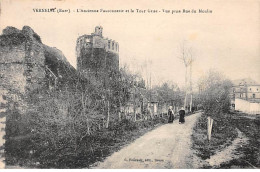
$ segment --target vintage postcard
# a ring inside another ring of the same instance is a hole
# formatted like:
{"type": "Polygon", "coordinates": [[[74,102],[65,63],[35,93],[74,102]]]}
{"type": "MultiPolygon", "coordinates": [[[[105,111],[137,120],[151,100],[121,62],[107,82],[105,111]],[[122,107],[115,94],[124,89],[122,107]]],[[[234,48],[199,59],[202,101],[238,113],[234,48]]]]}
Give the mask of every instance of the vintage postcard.
{"type": "Polygon", "coordinates": [[[50,0],[0,0],[0,169],[7,169],[256,169],[260,167],[260,42],[260,0],[215,0],[211,1],[201,0],[170,1],[166,0],[50,0]]]}

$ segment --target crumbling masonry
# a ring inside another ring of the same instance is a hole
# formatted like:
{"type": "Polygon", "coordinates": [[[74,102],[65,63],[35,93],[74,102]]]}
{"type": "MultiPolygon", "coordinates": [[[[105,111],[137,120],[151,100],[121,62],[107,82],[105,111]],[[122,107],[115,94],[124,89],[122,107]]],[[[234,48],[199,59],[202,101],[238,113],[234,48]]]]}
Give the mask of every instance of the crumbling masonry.
{"type": "Polygon", "coordinates": [[[109,74],[109,71],[118,70],[119,66],[119,45],[114,41],[103,38],[101,26],[95,28],[95,32],[90,35],[84,35],[78,38],[76,47],[78,72],[73,66],[71,66],[60,50],[44,45],[41,41],[40,36],[29,27],[25,25],[21,31],[13,27],[8,27],[3,30],[3,33],[0,37],[0,169],[5,167],[4,159],[5,151],[4,147],[6,135],[5,130],[6,126],[8,126],[8,115],[14,111],[21,115],[26,114],[26,111],[34,105],[29,104],[28,97],[29,93],[36,92],[43,89],[52,89],[59,85],[59,88],[69,87],[74,82],[80,78],[82,73],[85,75],[93,75],[100,76],[104,73],[109,74]]]}

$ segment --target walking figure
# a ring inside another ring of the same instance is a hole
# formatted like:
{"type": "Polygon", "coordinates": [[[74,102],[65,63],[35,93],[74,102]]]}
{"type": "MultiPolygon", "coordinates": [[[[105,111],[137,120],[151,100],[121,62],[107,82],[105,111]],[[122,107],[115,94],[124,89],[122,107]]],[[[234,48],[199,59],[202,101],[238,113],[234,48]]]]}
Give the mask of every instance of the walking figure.
{"type": "Polygon", "coordinates": [[[172,106],[170,106],[168,110],[168,114],[169,118],[168,123],[173,123],[174,118],[173,109],[172,111],[172,106]]]}
{"type": "Polygon", "coordinates": [[[179,111],[180,118],[179,116],[179,124],[184,123],[185,123],[185,112],[184,108],[180,108],[182,109],[179,111]]]}

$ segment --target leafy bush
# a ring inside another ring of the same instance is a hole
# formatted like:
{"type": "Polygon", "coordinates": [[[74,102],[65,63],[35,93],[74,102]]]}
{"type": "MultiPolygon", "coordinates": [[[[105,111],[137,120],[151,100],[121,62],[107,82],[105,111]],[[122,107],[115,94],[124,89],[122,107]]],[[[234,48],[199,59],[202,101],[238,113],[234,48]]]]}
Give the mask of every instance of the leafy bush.
{"type": "Polygon", "coordinates": [[[199,98],[200,102],[198,103],[202,104],[203,108],[204,109],[206,114],[213,117],[217,117],[219,115],[217,114],[225,113],[229,112],[230,102],[229,92],[232,85],[231,81],[227,79],[221,74],[215,71],[210,70],[207,75],[201,78],[199,82],[200,93],[199,98]]]}

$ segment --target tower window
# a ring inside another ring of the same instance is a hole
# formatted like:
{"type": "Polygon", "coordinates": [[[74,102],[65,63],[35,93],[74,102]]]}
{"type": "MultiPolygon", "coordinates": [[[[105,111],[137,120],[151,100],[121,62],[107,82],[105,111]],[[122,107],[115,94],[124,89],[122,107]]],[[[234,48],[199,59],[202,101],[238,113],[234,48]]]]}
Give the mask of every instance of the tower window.
{"type": "Polygon", "coordinates": [[[108,41],[108,49],[110,49],[110,41],[108,41]]]}
{"type": "Polygon", "coordinates": [[[114,41],[112,44],[112,50],[114,50],[114,41]]]}
{"type": "Polygon", "coordinates": [[[253,94],[253,98],[255,98],[255,94],[253,94]]]}

